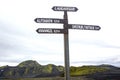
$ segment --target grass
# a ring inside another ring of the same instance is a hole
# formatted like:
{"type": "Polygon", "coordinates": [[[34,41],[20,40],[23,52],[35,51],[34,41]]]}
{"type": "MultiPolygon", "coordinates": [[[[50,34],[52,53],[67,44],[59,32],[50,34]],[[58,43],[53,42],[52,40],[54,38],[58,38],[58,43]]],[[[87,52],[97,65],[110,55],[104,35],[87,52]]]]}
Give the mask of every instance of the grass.
{"type": "MultiPolygon", "coordinates": [[[[48,78],[25,78],[13,79],[2,79],[3,80],[65,80],[65,78],[63,77],[52,77],[48,78]]],[[[71,77],[71,80],[92,80],[94,79],[90,79],[83,77],[71,77]]],[[[1,80],[1,79],[0,79],[0,80],[1,80]]]]}

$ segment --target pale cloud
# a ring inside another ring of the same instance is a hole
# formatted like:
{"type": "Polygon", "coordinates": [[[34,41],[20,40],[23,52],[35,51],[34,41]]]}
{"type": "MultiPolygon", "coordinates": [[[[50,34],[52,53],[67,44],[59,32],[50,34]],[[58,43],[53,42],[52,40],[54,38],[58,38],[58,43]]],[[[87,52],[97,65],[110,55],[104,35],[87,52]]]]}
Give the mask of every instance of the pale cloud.
{"type": "Polygon", "coordinates": [[[88,65],[86,64],[91,65],[91,64],[94,65],[99,65],[104,64],[111,65],[120,66],[120,62],[119,58],[120,60],[120,55],[115,56],[107,57],[106,58],[99,60],[95,59],[97,60],[90,60],[78,61],[74,61],[70,63],[73,65],[79,66],[85,64],[83,65],[88,65]]]}

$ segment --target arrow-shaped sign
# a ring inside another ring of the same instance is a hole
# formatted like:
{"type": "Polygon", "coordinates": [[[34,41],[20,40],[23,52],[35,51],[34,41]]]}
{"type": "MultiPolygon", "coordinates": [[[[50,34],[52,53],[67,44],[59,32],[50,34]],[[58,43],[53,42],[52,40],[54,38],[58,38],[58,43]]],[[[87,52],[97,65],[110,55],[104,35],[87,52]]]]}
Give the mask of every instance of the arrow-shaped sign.
{"type": "Polygon", "coordinates": [[[36,18],[35,21],[37,23],[64,23],[64,20],[62,19],[50,18],[36,18]]]}
{"type": "Polygon", "coordinates": [[[68,28],[71,29],[75,29],[88,30],[100,30],[101,28],[99,26],[95,25],[89,25],[77,24],[68,24],[68,28]]]}
{"type": "Polygon", "coordinates": [[[55,11],[66,11],[75,12],[79,9],[75,7],[71,7],[59,6],[54,6],[52,9],[55,11]]]}
{"type": "Polygon", "coordinates": [[[59,29],[47,28],[38,28],[36,31],[39,33],[57,33],[55,34],[62,33],[67,33],[67,30],[63,29],[59,29]]]}

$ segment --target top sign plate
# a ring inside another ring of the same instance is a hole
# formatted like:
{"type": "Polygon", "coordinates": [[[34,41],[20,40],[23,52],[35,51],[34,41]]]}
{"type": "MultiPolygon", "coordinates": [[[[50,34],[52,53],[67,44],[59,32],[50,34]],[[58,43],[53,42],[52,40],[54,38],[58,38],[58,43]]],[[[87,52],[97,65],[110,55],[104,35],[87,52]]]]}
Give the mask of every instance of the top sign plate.
{"type": "Polygon", "coordinates": [[[52,9],[55,11],[66,11],[75,12],[79,9],[75,7],[70,7],[58,6],[54,6],[52,9]]]}

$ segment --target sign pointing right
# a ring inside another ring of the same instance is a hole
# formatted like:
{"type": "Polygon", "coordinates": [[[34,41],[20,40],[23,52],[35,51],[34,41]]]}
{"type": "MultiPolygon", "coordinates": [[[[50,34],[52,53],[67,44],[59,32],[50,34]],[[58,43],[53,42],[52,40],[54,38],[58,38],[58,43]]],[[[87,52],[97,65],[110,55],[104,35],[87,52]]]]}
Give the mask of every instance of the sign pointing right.
{"type": "Polygon", "coordinates": [[[88,30],[100,30],[101,28],[99,26],[95,25],[89,25],[77,24],[68,24],[68,28],[71,29],[75,29],[88,30]]]}

